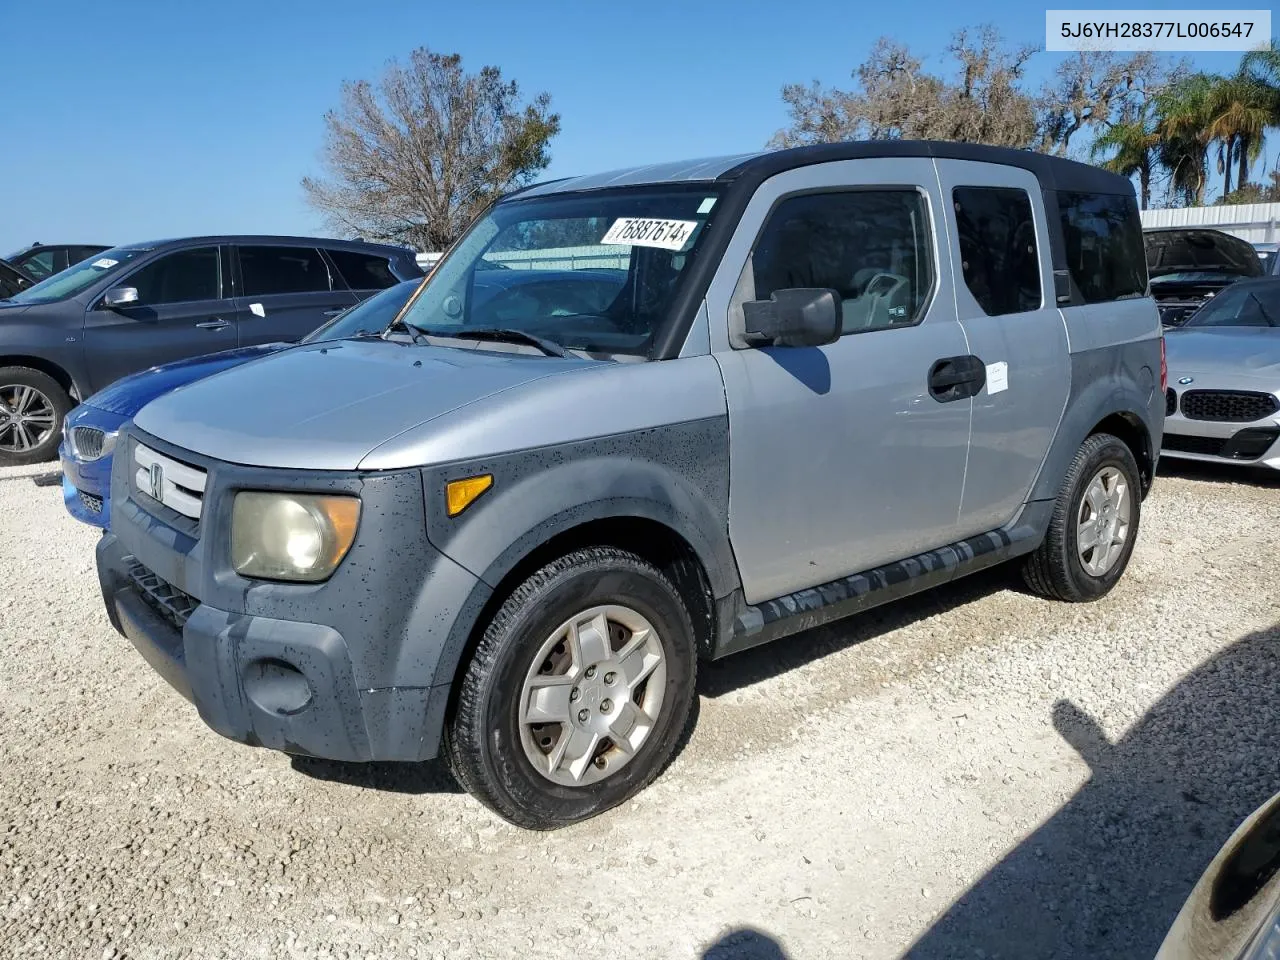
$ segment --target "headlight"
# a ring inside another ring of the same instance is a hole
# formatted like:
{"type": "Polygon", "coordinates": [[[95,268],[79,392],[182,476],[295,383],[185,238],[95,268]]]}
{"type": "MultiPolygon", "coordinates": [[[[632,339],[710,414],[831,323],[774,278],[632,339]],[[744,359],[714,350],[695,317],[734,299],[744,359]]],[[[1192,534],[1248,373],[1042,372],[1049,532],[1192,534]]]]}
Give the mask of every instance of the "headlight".
{"type": "Polygon", "coordinates": [[[347,553],[354,539],[360,511],[360,502],[356,497],[259,492],[241,492],[236,495],[232,512],[231,547],[233,565],[237,572],[247,577],[306,582],[322,581],[330,576],[347,553]]]}

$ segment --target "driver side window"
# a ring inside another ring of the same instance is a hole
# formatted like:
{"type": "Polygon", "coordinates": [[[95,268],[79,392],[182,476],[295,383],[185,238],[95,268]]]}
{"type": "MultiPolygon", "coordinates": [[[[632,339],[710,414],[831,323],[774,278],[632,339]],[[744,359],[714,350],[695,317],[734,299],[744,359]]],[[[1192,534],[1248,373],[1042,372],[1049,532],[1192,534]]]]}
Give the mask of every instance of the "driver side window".
{"type": "Polygon", "coordinates": [[[775,290],[800,287],[835,288],[841,299],[843,335],[918,323],[923,317],[935,279],[926,200],[918,191],[905,189],[800,194],[783,200],[771,213],[756,244],[751,260],[756,300],[768,299],[775,290]]]}
{"type": "Polygon", "coordinates": [[[161,257],[142,267],[120,284],[138,288],[137,306],[146,306],[218,299],[220,295],[220,260],[217,246],[178,251],[161,257]]]}

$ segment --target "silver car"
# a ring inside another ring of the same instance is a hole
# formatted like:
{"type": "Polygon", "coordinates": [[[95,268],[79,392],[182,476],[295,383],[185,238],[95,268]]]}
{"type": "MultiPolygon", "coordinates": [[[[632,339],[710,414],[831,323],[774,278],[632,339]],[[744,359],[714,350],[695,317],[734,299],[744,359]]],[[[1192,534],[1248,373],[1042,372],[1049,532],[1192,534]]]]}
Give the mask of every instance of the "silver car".
{"type": "Polygon", "coordinates": [[[1132,552],[1163,426],[1162,336],[1147,277],[1137,204],[1129,180],[1062,159],[965,143],[851,143],[650,166],[535,185],[493,205],[452,248],[382,337],[300,346],[178,389],[143,408],[117,442],[112,479],[112,527],[97,546],[98,572],[111,621],[214,730],[239,742],[346,761],[418,761],[445,753],[461,785],[511,822],[542,830],[588,818],[635,795],[670,761],[694,712],[696,664],[800,632],[1003,561],[1018,561],[1033,590],[1066,601],[1092,601],[1115,586],[1132,552]]]}
{"type": "Polygon", "coordinates": [[[1280,469],[1280,278],[1238,281],[1203,305],[1182,328],[1165,331],[1169,385],[1166,391],[1166,427],[1161,452],[1163,456],[1280,469]]]}

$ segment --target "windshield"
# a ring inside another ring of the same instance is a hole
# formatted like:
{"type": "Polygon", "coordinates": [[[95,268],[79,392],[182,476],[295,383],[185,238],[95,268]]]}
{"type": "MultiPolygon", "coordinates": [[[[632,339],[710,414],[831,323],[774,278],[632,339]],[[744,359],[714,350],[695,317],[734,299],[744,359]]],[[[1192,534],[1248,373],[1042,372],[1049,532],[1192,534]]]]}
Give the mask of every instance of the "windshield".
{"type": "Polygon", "coordinates": [[[304,343],[342,339],[365,333],[381,333],[393,320],[422,281],[414,280],[399,283],[376,294],[347,309],[306,336],[299,342],[304,343]]]}
{"type": "Polygon", "coordinates": [[[1258,255],[1261,266],[1265,275],[1270,275],[1274,272],[1273,270],[1277,256],[1277,251],[1260,251],[1258,255]]]}
{"type": "Polygon", "coordinates": [[[1185,327],[1280,327],[1280,283],[1233,285],[1204,304],[1186,323],[1185,327]]]}
{"type": "Polygon", "coordinates": [[[62,300],[76,295],[93,285],[109,273],[121,273],[128,262],[148,252],[142,249],[128,248],[116,248],[104,252],[90,260],[72,266],[26,289],[11,298],[11,302],[30,304],[62,300]]]}
{"type": "Polygon", "coordinates": [[[666,185],[548,196],[500,203],[480,218],[426,282],[424,290],[403,315],[404,322],[439,334],[464,336],[467,328],[516,330],[548,340],[570,350],[645,356],[668,314],[718,197],[704,185],[688,188],[666,185]]]}

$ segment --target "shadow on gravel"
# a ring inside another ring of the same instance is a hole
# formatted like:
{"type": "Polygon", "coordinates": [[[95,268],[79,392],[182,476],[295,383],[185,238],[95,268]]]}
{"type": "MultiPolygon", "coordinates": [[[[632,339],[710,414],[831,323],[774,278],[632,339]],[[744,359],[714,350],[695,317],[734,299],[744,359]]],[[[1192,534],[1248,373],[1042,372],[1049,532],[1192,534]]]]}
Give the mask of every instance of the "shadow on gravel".
{"type": "Polygon", "coordinates": [[[949,611],[1005,589],[1022,590],[1022,583],[1016,564],[1005,564],[967,576],[925,592],[884,605],[846,619],[732,655],[722,660],[700,663],[697,685],[699,694],[715,698],[786,672],[883,634],[949,611]]]}
{"type": "MultiPolygon", "coordinates": [[[[1242,465],[1238,466],[1191,460],[1181,460],[1165,457],[1159,461],[1157,482],[1159,477],[1171,477],[1217,483],[1229,483],[1260,487],[1280,487],[1280,472],[1264,467],[1242,465]]],[[[1158,481],[1154,491],[1159,495],[1158,481]]]]}
{"type": "Polygon", "coordinates": [[[291,766],[296,772],[318,779],[357,787],[404,794],[463,793],[443,761],[438,759],[419,763],[347,763],[303,757],[291,757],[291,766]]]}
{"type": "Polygon", "coordinates": [[[1053,710],[1053,725],[1090,766],[1092,778],[1055,816],[1022,842],[961,898],[904,955],[919,960],[966,958],[1151,958],[1205,866],[1238,824],[1280,787],[1280,627],[1248,635],[1186,676],[1118,743],[1109,743],[1094,720],[1068,701],[1058,701],[1053,710]]]}
{"type": "Polygon", "coordinates": [[[777,941],[760,931],[748,928],[742,928],[728,933],[707,949],[700,960],[788,960],[787,955],[777,941]]]}

